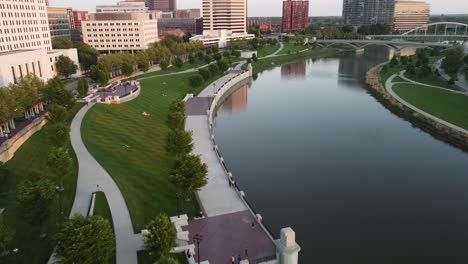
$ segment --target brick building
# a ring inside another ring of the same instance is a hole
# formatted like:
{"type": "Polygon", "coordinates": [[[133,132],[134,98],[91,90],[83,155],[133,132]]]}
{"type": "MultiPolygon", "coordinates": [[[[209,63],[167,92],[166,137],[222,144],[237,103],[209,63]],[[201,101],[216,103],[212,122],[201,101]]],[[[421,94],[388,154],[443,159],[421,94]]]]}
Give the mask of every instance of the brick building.
{"type": "Polygon", "coordinates": [[[284,0],[283,4],[282,31],[285,32],[298,31],[302,31],[308,28],[309,10],[309,0],[304,1],[300,0],[284,0]]]}

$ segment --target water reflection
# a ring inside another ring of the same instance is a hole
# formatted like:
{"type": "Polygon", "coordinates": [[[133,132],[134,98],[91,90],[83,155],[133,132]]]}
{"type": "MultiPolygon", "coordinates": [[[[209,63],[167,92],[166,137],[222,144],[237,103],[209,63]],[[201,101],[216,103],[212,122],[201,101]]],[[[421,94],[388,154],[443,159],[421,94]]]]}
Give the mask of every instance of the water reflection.
{"type": "Polygon", "coordinates": [[[305,79],[306,75],[306,61],[295,62],[297,63],[286,64],[281,66],[281,75],[282,79],[288,80],[291,79],[305,79]]]}
{"type": "Polygon", "coordinates": [[[232,93],[221,106],[221,107],[217,110],[221,112],[236,113],[243,112],[247,111],[248,99],[248,92],[249,84],[247,84],[242,86],[232,93]]]}

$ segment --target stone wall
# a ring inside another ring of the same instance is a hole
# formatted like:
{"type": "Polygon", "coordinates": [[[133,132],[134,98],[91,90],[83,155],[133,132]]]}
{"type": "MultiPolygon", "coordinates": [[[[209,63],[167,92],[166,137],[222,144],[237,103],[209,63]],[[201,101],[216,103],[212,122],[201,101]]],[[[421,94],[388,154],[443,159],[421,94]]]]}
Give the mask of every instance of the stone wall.
{"type": "Polygon", "coordinates": [[[412,123],[413,125],[430,134],[436,138],[461,149],[466,152],[468,152],[468,135],[453,129],[435,121],[406,107],[390,95],[386,90],[383,84],[379,81],[379,76],[383,66],[388,63],[383,63],[374,67],[367,72],[366,79],[370,92],[383,104],[391,111],[395,114],[404,118],[412,123]]]}
{"type": "Polygon", "coordinates": [[[0,162],[4,163],[8,161],[13,157],[15,153],[22,145],[24,143],[35,133],[41,129],[47,122],[46,115],[42,115],[34,120],[28,125],[9,139],[4,142],[0,145],[0,162]]]}

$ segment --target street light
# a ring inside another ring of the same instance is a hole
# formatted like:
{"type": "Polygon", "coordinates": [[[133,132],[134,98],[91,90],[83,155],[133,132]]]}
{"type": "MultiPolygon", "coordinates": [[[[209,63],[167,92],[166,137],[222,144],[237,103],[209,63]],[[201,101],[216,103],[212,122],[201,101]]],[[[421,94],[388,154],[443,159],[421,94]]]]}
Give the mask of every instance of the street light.
{"type": "Polygon", "coordinates": [[[177,202],[177,210],[178,218],[180,218],[180,201],[181,195],[178,191],[176,194],[177,202]]]}
{"type": "Polygon", "coordinates": [[[18,257],[19,249],[18,248],[14,248],[13,251],[13,252],[15,255],[15,262],[18,263],[18,257]]]}
{"type": "Polygon", "coordinates": [[[201,234],[200,236],[197,232],[193,238],[193,242],[197,244],[197,250],[198,260],[198,264],[200,264],[200,247],[199,247],[201,240],[202,242],[203,237],[201,234]]]}

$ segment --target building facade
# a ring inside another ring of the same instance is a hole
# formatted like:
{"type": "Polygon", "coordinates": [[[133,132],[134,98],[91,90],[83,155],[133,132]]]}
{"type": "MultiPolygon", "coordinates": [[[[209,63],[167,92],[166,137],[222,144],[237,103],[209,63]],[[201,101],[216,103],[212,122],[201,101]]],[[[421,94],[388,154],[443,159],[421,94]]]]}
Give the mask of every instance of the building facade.
{"type": "Polygon", "coordinates": [[[179,18],[175,18],[169,19],[162,18],[158,20],[158,35],[160,39],[161,39],[168,35],[177,35],[182,36],[188,33],[194,35],[198,34],[202,34],[202,32],[197,31],[197,19],[193,18],[183,19],[179,18]]]}
{"type": "Polygon", "coordinates": [[[0,0],[0,52],[7,52],[22,49],[43,49],[50,50],[52,49],[49,30],[49,25],[47,15],[47,11],[44,0],[34,0],[27,2],[23,2],[19,3],[11,0],[0,0]]]}
{"type": "Polygon", "coordinates": [[[203,11],[204,31],[211,31],[226,30],[231,31],[234,33],[243,33],[247,32],[247,0],[203,0],[203,11]]]}
{"type": "Polygon", "coordinates": [[[201,13],[200,9],[186,9],[182,10],[176,10],[175,14],[175,18],[184,19],[194,18],[198,18],[201,17],[201,13]]]}
{"type": "Polygon", "coordinates": [[[71,38],[70,31],[70,22],[73,22],[71,18],[70,13],[71,9],[67,8],[53,7],[47,7],[48,20],[49,24],[50,32],[50,36],[52,39],[61,38],[71,38]]]}
{"type": "Polygon", "coordinates": [[[16,83],[23,77],[29,74],[33,74],[44,81],[46,81],[56,76],[55,64],[59,56],[63,55],[68,57],[74,61],[76,65],[79,65],[77,52],[76,49],[62,50],[52,50],[46,4],[44,0],[32,0],[19,2],[12,0],[0,0],[0,42],[0,87],[6,86],[11,83],[16,83]]]}
{"type": "Polygon", "coordinates": [[[73,42],[77,43],[78,42],[82,42],[83,40],[82,27],[82,21],[84,21],[89,20],[89,16],[88,11],[83,11],[71,10],[70,15],[69,13],[70,27],[70,33],[72,41],[73,42]]]}
{"type": "Polygon", "coordinates": [[[154,14],[150,13],[98,13],[90,15],[90,19],[82,23],[83,41],[103,53],[109,53],[125,51],[133,52],[139,50],[143,50],[149,48],[150,44],[158,41],[158,24],[154,14]]]}
{"type": "Polygon", "coordinates": [[[402,33],[408,31],[417,27],[425,25],[429,23],[430,11],[430,4],[423,1],[397,1],[395,5],[394,24],[393,22],[394,31],[402,33]]]}
{"type": "Polygon", "coordinates": [[[343,15],[344,23],[350,25],[357,27],[364,25],[382,24],[393,25],[394,12],[395,6],[395,0],[343,0],[343,15]]]}
{"type": "Polygon", "coordinates": [[[174,13],[177,9],[177,0],[147,0],[146,5],[147,3],[147,7],[151,10],[166,12],[172,12],[174,13]]]}
{"type": "Polygon", "coordinates": [[[239,33],[235,33],[231,31],[225,30],[215,30],[213,31],[203,30],[203,34],[194,36],[195,37],[190,38],[190,41],[200,41],[206,46],[211,46],[215,45],[222,49],[227,46],[227,42],[235,40],[246,40],[255,38],[255,34],[239,33]]]}
{"type": "Polygon", "coordinates": [[[309,1],[291,0],[283,1],[282,32],[301,31],[308,29],[309,9],[309,1]]]}
{"type": "Polygon", "coordinates": [[[100,5],[96,6],[96,13],[136,13],[138,12],[143,13],[148,11],[148,7],[146,7],[145,2],[138,2],[123,1],[119,2],[115,5],[100,5]]]}

